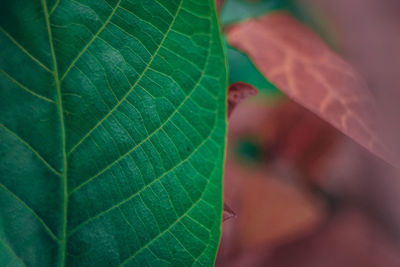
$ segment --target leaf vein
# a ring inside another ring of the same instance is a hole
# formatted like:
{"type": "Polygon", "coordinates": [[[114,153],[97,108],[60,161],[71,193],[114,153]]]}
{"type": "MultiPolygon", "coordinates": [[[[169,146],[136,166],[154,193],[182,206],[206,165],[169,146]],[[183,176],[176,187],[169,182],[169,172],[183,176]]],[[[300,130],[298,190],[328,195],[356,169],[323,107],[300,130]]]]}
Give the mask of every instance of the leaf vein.
{"type": "Polygon", "coordinates": [[[182,165],[186,162],[188,162],[195,153],[210,139],[211,135],[211,132],[210,135],[206,138],[189,154],[187,158],[180,162],[172,168],[165,172],[160,176],[158,177],[138,191],[127,198],[117,203],[113,206],[102,212],[88,219],[77,226],[69,232],[69,236],[91,221],[95,220],[95,219],[100,217],[114,209],[122,205],[132,199],[136,196],[144,191],[149,187],[158,181],[159,181],[168,174],[172,172],[182,165]]]}
{"type": "Polygon", "coordinates": [[[54,45],[49,14],[48,12],[46,0],[41,0],[42,7],[43,9],[50,48],[51,55],[53,63],[53,73],[55,85],[57,96],[57,109],[59,118],[61,141],[62,163],[62,190],[63,188],[62,194],[63,198],[62,207],[63,216],[62,227],[62,236],[60,242],[60,247],[59,251],[60,257],[59,262],[60,266],[64,267],[66,263],[66,258],[67,238],[66,234],[67,224],[68,202],[67,173],[68,167],[66,152],[66,134],[64,118],[64,114],[62,98],[61,86],[59,77],[57,60],[54,45]]]}
{"type": "Polygon", "coordinates": [[[7,244],[4,240],[0,239],[1,243],[9,250],[22,265],[26,267],[26,265],[24,261],[17,255],[14,249],[7,244]]]}
{"type": "Polygon", "coordinates": [[[49,16],[51,16],[54,11],[55,11],[58,6],[60,2],[60,0],[57,0],[56,2],[51,9],[49,13],[49,16]]]}
{"type": "Polygon", "coordinates": [[[51,238],[58,242],[59,240],[53,232],[40,216],[24,201],[20,198],[14,193],[4,185],[1,182],[0,184],[0,188],[1,188],[16,200],[30,212],[44,228],[51,238]]]}
{"type": "Polygon", "coordinates": [[[149,247],[152,243],[160,238],[165,234],[169,232],[172,228],[173,227],[178,223],[186,216],[190,213],[189,212],[193,210],[202,200],[203,195],[205,190],[204,190],[198,200],[194,202],[188,210],[178,218],[177,219],[174,223],[171,224],[168,228],[161,232],[156,236],[148,242],[138,250],[132,255],[123,261],[119,266],[123,266],[124,265],[128,262],[130,261],[139,254],[145,249],[149,247]]]}
{"type": "MultiPolygon", "coordinates": [[[[94,179],[109,169],[115,164],[130,154],[147,141],[159,131],[162,130],[165,125],[178,113],[180,109],[186,102],[188,100],[195,90],[194,88],[185,98],[163,124],[162,124],[154,131],[144,139],[136,145],[123,155],[108,165],[96,174],[90,178],[73,189],[70,194],[74,193],[76,191],[83,186],[87,184],[94,179]]],[[[200,78],[198,83],[200,82],[201,78],[200,78]]]]}
{"type": "MultiPolygon", "coordinates": [[[[69,156],[90,134],[119,107],[125,100],[140,81],[144,75],[145,75],[151,64],[157,55],[165,40],[173,26],[181,8],[182,3],[181,1],[179,6],[175,15],[175,16],[168,29],[156,50],[140,76],[138,78],[135,83],[127,92],[122,98],[94,127],[90,130],[88,132],[81,140],[76,143],[68,153],[69,156]]],[[[120,3],[121,0],[118,2],[120,3]]]]}
{"type": "Polygon", "coordinates": [[[19,87],[31,94],[41,99],[51,103],[55,104],[55,101],[39,94],[35,92],[34,91],[29,89],[25,86],[23,85],[11,76],[6,72],[4,70],[0,69],[0,72],[12,82],[18,86],[19,87]]]}
{"type": "Polygon", "coordinates": [[[35,154],[40,161],[54,173],[58,176],[61,176],[61,173],[60,173],[53,167],[42,157],[38,151],[33,148],[30,144],[20,137],[13,131],[11,130],[1,123],[0,122],[0,127],[2,128],[17,139],[20,142],[28,148],[31,152],[35,154]]]}
{"type": "Polygon", "coordinates": [[[5,30],[0,26],[0,31],[4,33],[18,48],[34,61],[40,66],[48,72],[52,73],[52,71],[43,63],[38,59],[35,57],[29,52],[20,44],[18,43],[16,39],[15,39],[5,30]]]}
{"type": "Polygon", "coordinates": [[[96,33],[92,38],[86,45],[78,54],[61,77],[59,81],[63,81],[69,72],[79,59],[89,47],[96,39],[99,35],[105,28],[108,24],[114,15],[118,8],[122,0],[119,0],[116,5],[107,19],[96,33]]]}

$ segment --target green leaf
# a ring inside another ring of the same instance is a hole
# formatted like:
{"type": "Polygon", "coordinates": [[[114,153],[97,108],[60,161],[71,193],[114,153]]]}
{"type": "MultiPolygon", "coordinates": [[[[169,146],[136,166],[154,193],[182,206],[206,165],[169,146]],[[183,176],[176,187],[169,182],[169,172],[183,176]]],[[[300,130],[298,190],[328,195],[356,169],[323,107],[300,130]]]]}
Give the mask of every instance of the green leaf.
{"type": "Polygon", "coordinates": [[[4,0],[0,5],[0,266],[161,266],[213,265],[219,241],[222,210],[222,178],[226,121],[226,67],[215,10],[214,1],[182,0],[167,1],[157,0],[140,1],[136,0],[4,0]]]}

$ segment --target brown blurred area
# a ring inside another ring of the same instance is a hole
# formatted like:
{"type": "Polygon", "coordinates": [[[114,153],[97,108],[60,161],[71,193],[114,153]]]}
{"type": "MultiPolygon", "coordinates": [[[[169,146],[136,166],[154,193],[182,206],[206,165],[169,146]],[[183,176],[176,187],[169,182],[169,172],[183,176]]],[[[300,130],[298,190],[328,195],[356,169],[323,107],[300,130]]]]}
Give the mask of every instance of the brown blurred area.
{"type": "MultiPolygon", "coordinates": [[[[238,106],[232,114],[229,125],[227,160],[225,170],[225,200],[238,216],[223,223],[223,234],[216,265],[223,266],[320,267],[382,267],[400,266],[400,177],[395,169],[378,159],[311,113],[285,98],[268,98],[260,96],[248,99],[238,106]]],[[[397,50],[400,46],[400,0],[298,0],[313,22],[335,49],[363,75],[376,98],[382,113],[382,130],[398,152],[400,143],[397,139],[400,134],[400,107],[397,103],[400,99],[400,54],[397,50]]]]}
{"type": "Polygon", "coordinates": [[[236,107],[230,119],[227,157],[225,169],[225,200],[238,216],[223,222],[223,235],[216,266],[270,266],[279,267],[302,266],[306,267],[343,266],[400,266],[400,256],[395,231],[381,213],[375,210],[375,194],[374,181],[381,177],[375,177],[376,167],[381,162],[315,115],[286,98],[271,99],[260,96],[248,99],[236,107]]]}

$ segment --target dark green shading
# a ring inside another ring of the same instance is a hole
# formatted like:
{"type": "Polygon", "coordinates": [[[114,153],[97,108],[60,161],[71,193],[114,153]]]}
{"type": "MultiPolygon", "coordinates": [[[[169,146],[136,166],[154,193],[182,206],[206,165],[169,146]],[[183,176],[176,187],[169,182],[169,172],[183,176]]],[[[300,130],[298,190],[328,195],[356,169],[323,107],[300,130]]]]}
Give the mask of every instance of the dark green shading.
{"type": "Polygon", "coordinates": [[[2,0],[0,6],[0,266],[213,266],[220,238],[222,210],[222,183],[226,128],[226,65],[216,13],[214,0],[173,0],[169,1],[111,0],[2,0]]]}
{"type": "Polygon", "coordinates": [[[236,145],[236,149],[235,150],[239,157],[247,162],[253,162],[255,163],[260,161],[262,157],[262,150],[260,144],[258,144],[255,140],[247,139],[243,139],[239,141],[238,141],[236,145]]]}

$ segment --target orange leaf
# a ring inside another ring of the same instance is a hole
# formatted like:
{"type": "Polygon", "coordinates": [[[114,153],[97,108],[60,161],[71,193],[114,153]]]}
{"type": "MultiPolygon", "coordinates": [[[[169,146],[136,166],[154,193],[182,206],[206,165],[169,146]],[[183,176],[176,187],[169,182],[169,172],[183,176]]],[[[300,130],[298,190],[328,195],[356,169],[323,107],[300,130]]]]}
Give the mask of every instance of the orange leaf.
{"type": "Polygon", "coordinates": [[[268,80],[273,83],[292,99],[318,115],[376,155],[395,165],[393,157],[379,137],[376,124],[377,110],[374,99],[365,82],[351,66],[330,50],[318,36],[286,13],[272,13],[259,18],[247,20],[231,27],[227,31],[228,42],[248,55],[268,80]]]}

